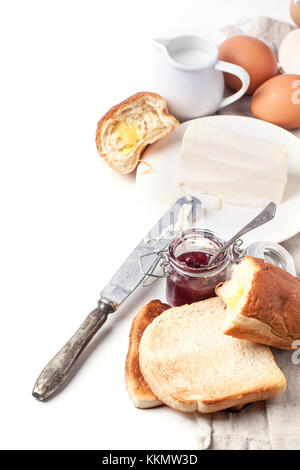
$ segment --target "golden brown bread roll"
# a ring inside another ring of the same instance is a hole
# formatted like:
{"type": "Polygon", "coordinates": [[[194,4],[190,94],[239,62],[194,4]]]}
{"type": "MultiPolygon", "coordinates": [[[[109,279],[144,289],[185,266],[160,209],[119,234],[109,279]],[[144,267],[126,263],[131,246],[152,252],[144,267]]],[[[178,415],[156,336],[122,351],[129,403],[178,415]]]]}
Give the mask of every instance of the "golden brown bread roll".
{"type": "Polygon", "coordinates": [[[154,142],[171,133],[175,127],[179,126],[179,122],[172,115],[168,113],[166,102],[160,95],[148,92],[140,92],[133,95],[109,110],[98,123],[96,134],[96,144],[99,155],[103,158],[106,163],[119,173],[126,174],[131,172],[135,169],[146,146],[154,142]]]}
{"type": "Polygon", "coordinates": [[[216,289],[217,295],[223,300],[227,307],[227,315],[224,326],[224,334],[239,338],[272,346],[282,349],[297,349],[296,340],[300,340],[300,279],[275,266],[260,259],[246,256],[241,263],[234,268],[232,278],[216,289]]]}

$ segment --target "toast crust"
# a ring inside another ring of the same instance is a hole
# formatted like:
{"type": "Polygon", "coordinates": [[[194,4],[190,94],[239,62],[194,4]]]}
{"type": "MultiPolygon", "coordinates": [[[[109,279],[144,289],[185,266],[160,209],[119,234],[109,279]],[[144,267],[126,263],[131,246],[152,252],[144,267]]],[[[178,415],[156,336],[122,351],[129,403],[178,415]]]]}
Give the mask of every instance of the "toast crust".
{"type": "MultiPolygon", "coordinates": [[[[250,288],[244,304],[237,314],[232,315],[225,325],[225,334],[238,338],[269,345],[282,349],[298,349],[293,346],[294,341],[300,339],[300,279],[277,267],[260,259],[246,256],[242,262],[250,262],[255,270],[250,288]]],[[[222,286],[217,286],[216,293],[225,301],[222,286]]],[[[227,281],[223,286],[231,282],[227,281]]]]}
{"type": "Polygon", "coordinates": [[[239,314],[230,320],[224,322],[224,334],[237,338],[259,343],[264,344],[275,347],[279,349],[287,350],[298,349],[292,347],[293,341],[288,340],[281,338],[275,334],[270,326],[255,318],[247,317],[239,314]]]}
{"type": "Polygon", "coordinates": [[[129,346],[125,366],[125,380],[128,393],[135,406],[142,409],[151,408],[162,405],[163,404],[150,389],[143,376],[140,370],[139,361],[139,348],[140,340],[144,331],[151,322],[164,311],[170,308],[170,306],[158,300],[152,300],[140,310],[133,320],[130,333],[129,342],[129,346]]]}
{"type": "Polygon", "coordinates": [[[151,92],[138,92],[109,109],[99,121],[97,125],[96,134],[96,145],[98,153],[111,168],[123,174],[127,174],[133,171],[136,167],[141,157],[143,152],[148,145],[170,134],[174,129],[180,125],[176,118],[169,113],[167,107],[165,100],[158,94],[151,92]],[[103,148],[102,141],[103,137],[102,134],[103,128],[107,125],[109,121],[113,121],[117,115],[124,110],[134,107],[139,101],[147,98],[153,98],[159,104],[161,116],[167,120],[168,120],[168,127],[156,132],[155,136],[148,138],[146,137],[140,140],[136,147],[128,156],[124,156],[124,164],[116,166],[114,162],[103,148]]]}

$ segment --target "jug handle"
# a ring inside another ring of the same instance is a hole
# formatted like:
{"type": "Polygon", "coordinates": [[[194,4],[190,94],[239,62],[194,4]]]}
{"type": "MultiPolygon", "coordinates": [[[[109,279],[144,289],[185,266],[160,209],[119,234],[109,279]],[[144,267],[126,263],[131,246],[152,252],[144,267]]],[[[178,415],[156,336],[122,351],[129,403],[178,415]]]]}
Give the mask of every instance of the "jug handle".
{"type": "Polygon", "coordinates": [[[215,69],[235,75],[240,79],[242,83],[242,87],[237,92],[230,96],[223,99],[220,104],[219,109],[220,109],[236,101],[242,97],[246,92],[248,88],[250,83],[250,79],[249,75],[247,71],[241,67],[227,62],[222,61],[218,61],[215,66],[215,69]]]}

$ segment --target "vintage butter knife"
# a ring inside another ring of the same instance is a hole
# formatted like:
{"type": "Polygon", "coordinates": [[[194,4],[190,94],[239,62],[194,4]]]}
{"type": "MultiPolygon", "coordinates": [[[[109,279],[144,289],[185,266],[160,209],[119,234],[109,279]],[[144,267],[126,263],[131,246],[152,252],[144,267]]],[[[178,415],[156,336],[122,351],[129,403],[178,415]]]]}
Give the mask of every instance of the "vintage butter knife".
{"type": "MultiPolygon", "coordinates": [[[[41,372],[34,386],[32,395],[42,401],[51,397],[61,386],[71,371],[76,361],[82,352],[96,333],[106,321],[109,314],[115,312],[118,308],[140,284],[146,276],[141,270],[139,264],[139,257],[154,251],[158,252],[165,249],[173,236],[177,221],[184,206],[188,205],[192,206],[189,212],[189,221],[191,225],[198,211],[201,207],[201,203],[199,199],[192,197],[188,198],[182,197],[160,218],[158,222],[150,231],[129,256],[106,286],[101,293],[97,308],[90,313],[76,332],[57,354],[54,356],[41,372]]],[[[146,256],[144,262],[145,272],[150,272],[153,266],[156,261],[156,257],[146,256]]]]}

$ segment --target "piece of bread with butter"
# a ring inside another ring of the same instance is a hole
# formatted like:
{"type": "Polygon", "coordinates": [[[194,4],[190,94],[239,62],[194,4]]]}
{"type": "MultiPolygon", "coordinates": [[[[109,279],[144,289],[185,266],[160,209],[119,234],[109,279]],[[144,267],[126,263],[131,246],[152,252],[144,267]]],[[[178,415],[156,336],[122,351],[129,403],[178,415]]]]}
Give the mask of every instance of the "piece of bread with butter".
{"type": "Polygon", "coordinates": [[[224,324],[224,331],[226,335],[289,350],[300,348],[300,279],[277,267],[261,259],[245,256],[241,263],[235,266],[231,279],[216,288],[217,295],[223,300],[227,307],[227,315],[224,324]]]}
{"type": "Polygon", "coordinates": [[[147,146],[166,136],[172,132],[179,124],[176,118],[169,114],[165,100],[160,95],[150,92],[139,92],[128,98],[108,111],[98,123],[96,134],[96,145],[99,154],[108,165],[119,173],[127,174],[133,171],[136,167],[141,157],[142,153],[147,146]]]}
{"type": "Polygon", "coordinates": [[[166,310],[170,308],[170,306],[158,300],[152,300],[145,305],[138,313],[135,317],[132,323],[129,340],[129,346],[125,366],[125,376],[126,386],[129,396],[135,407],[144,409],[151,408],[164,404],[153,394],[148,385],[145,381],[140,370],[139,363],[139,346],[142,335],[147,326],[159,315],[166,310]]]}
{"type": "Polygon", "coordinates": [[[225,305],[217,296],[207,300],[169,309],[154,319],[144,332],[140,341],[139,354],[140,369],[151,390],[162,402],[179,411],[208,413],[271,398],[284,392],[286,387],[286,381],[284,375],[278,367],[268,346],[229,337],[223,334],[222,327],[226,316],[225,305]]]}

